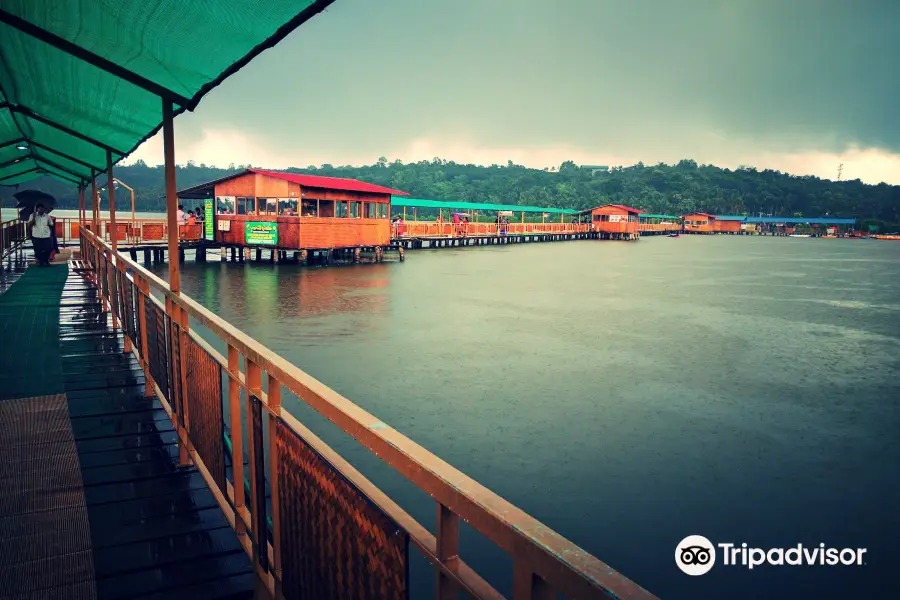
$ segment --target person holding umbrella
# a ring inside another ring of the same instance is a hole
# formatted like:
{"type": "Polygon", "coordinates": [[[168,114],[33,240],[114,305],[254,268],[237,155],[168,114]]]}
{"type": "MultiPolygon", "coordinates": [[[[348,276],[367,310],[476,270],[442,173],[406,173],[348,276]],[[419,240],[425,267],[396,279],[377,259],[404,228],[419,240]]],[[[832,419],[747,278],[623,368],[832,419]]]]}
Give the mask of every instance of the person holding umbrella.
{"type": "Polygon", "coordinates": [[[39,203],[35,208],[35,212],[28,218],[28,223],[31,227],[31,237],[35,256],[40,266],[48,266],[52,259],[52,255],[59,251],[55,241],[55,218],[51,216],[44,205],[39,203]]]}
{"type": "Polygon", "coordinates": [[[37,190],[25,190],[14,194],[20,209],[20,219],[25,220],[30,227],[30,231],[35,257],[39,265],[48,266],[54,255],[59,252],[55,229],[55,218],[48,214],[56,204],[56,200],[53,196],[37,190]]]}

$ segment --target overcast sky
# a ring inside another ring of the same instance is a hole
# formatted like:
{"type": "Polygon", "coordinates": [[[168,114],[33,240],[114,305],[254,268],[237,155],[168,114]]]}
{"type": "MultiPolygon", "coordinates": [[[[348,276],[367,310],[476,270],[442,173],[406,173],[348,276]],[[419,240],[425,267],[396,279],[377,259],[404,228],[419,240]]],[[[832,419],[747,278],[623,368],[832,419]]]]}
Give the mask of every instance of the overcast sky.
{"type": "MultiPolygon", "coordinates": [[[[226,166],[230,163],[279,168],[317,164],[371,164],[380,156],[408,161],[439,157],[460,162],[505,164],[508,159],[533,167],[557,166],[567,158],[582,164],[620,165],[678,161],[681,157],[732,168],[743,164],[835,179],[839,163],[844,163],[844,179],[900,183],[900,0],[493,0],[339,0],[208,95],[195,112],[176,120],[176,160],[226,166]]],[[[150,164],[161,163],[161,140],[153,139],[134,154],[150,164]]]]}

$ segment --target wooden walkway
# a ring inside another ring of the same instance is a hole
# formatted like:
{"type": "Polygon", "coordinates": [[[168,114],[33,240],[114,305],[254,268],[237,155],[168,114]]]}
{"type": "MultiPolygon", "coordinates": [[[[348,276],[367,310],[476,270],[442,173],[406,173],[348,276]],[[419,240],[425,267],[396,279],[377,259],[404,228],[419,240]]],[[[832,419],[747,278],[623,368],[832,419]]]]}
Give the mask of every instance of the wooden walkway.
{"type": "Polygon", "coordinates": [[[0,434],[0,456],[18,456],[19,466],[5,459],[1,473],[5,489],[25,489],[27,502],[14,502],[21,494],[0,498],[0,598],[200,599],[253,597],[254,577],[251,564],[201,476],[192,468],[177,467],[178,453],[173,425],[157,399],[144,396],[144,375],[133,356],[124,354],[122,333],[110,327],[109,314],[103,313],[95,288],[64,265],[43,268],[31,267],[0,296],[3,356],[0,402],[6,422],[0,434]],[[27,458],[21,450],[29,436],[46,435],[28,417],[38,411],[59,416],[52,433],[71,443],[61,450],[59,444],[28,444],[27,458]],[[47,474],[61,469],[68,474],[66,492],[20,487],[30,481],[48,481],[47,474]],[[63,516],[76,524],[60,528],[63,516]],[[7,538],[10,531],[18,534],[13,545],[7,538]]]}

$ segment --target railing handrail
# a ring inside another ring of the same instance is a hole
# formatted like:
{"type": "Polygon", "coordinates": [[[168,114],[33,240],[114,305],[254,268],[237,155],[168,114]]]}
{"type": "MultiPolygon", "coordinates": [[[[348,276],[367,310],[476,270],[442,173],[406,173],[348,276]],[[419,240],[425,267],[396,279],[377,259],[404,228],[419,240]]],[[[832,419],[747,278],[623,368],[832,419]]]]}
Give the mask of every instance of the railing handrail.
{"type": "MultiPolygon", "coordinates": [[[[82,230],[86,238],[132,270],[150,285],[261,369],[274,377],[303,401],[330,420],[406,478],[505,550],[556,589],[571,597],[592,597],[599,592],[623,599],[650,599],[654,596],[604,563],[402,434],[184,294],[173,292],[165,281],[122,254],[113,255],[111,246],[91,231],[82,230]]],[[[283,406],[279,411],[285,423],[295,429],[297,422],[283,406]]],[[[389,514],[396,515],[396,504],[381,507],[389,514]]],[[[408,525],[412,518],[404,514],[398,516],[408,525]]],[[[260,397],[265,395],[260,388],[252,392],[260,397]]],[[[231,376],[243,379],[243,374],[230,372],[231,376]]],[[[220,354],[215,360],[223,361],[220,354]]]]}

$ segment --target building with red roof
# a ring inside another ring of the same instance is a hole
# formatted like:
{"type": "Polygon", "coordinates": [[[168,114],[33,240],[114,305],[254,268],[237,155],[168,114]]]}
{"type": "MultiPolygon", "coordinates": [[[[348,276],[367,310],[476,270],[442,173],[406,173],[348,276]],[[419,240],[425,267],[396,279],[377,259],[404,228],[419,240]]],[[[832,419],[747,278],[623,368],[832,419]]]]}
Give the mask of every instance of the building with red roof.
{"type": "Polygon", "coordinates": [[[729,219],[720,219],[714,215],[701,212],[687,214],[683,217],[684,229],[684,233],[730,233],[732,234],[741,232],[741,221],[729,219]]]}
{"type": "Polygon", "coordinates": [[[639,215],[646,211],[623,205],[609,204],[582,212],[591,215],[592,230],[598,233],[598,239],[629,240],[639,240],[639,215]]]}
{"type": "Polygon", "coordinates": [[[407,196],[405,192],[370,183],[350,179],[254,169],[247,170],[180,191],[178,195],[187,210],[191,208],[189,200],[201,200],[205,206],[206,217],[204,238],[226,246],[265,247],[280,251],[332,251],[336,249],[376,250],[379,257],[391,241],[390,204],[392,195],[407,196]]]}

